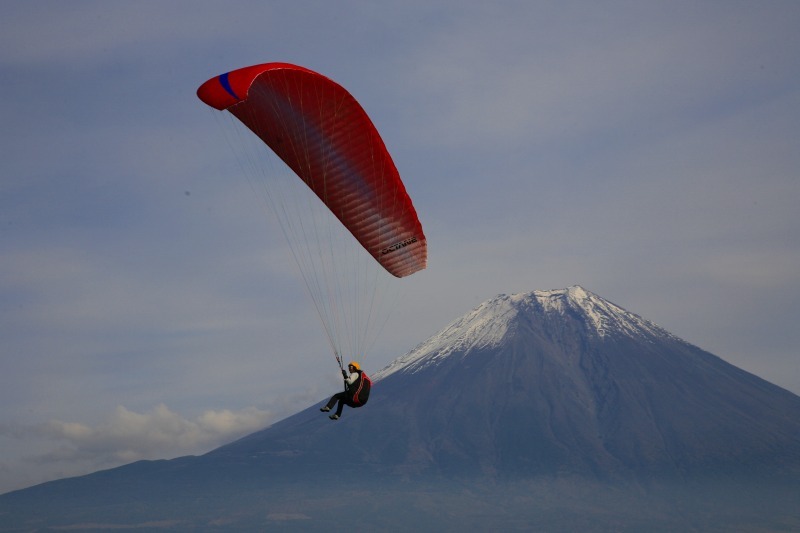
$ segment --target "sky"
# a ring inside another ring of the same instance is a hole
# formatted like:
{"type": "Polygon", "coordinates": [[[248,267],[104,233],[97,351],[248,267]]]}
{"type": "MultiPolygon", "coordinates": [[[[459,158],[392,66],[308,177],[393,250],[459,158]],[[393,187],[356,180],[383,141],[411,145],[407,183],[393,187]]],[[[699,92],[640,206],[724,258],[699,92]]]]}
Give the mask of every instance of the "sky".
{"type": "Polygon", "coordinates": [[[417,209],[428,239],[429,268],[402,281],[401,296],[364,367],[369,372],[383,367],[482,302],[497,295],[581,286],[750,372],[800,395],[800,82],[800,2],[788,1],[497,1],[448,0],[244,2],[246,1],[5,1],[0,6],[0,325],[0,492],[135,461],[204,453],[320,401],[339,387],[338,369],[279,231],[264,217],[222,136],[213,112],[194,93],[206,79],[240,67],[272,61],[296,63],[331,77],[355,95],[382,134],[417,209]]]}

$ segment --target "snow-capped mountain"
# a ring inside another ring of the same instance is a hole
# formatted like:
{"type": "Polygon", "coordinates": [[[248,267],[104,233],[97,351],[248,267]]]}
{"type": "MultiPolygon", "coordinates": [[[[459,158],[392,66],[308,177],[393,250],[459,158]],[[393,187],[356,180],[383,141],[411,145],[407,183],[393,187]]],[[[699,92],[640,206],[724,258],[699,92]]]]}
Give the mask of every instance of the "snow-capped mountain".
{"type": "Polygon", "coordinates": [[[315,407],[212,453],[221,455],[249,453],[293,458],[319,465],[330,446],[345,449],[378,472],[407,474],[529,476],[567,472],[592,476],[645,476],[702,470],[713,464],[734,464],[776,469],[781,464],[800,464],[800,398],[678,338],[657,325],[576,285],[566,289],[497,296],[473,309],[409,352],[373,375],[375,383],[368,407],[347,411],[338,426],[308,426],[320,416],[315,407]]]}
{"type": "Polygon", "coordinates": [[[500,295],[480,305],[472,311],[452,322],[441,331],[375,374],[374,379],[379,380],[399,371],[414,373],[436,364],[452,354],[465,354],[474,349],[488,349],[502,345],[507,336],[518,328],[521,322],[533,320],[560,322],[570,317],[581,322],[585,329],[585,334],[599,337],[624,335],[652,342],[659,338],[679,339],[662,328],[578,286],[573,286],[566,289],[539,291],[509,295],[500,295]]]}
{"type": "Polygon", "coordinates": [[[611,515],[604,505],[592,510],[584,505],[610,486],[609,494],[621,494],[616,483],[679,486],[656,505],[677,510],[630,526],[634,530],[707,530],[708,501],[720,509],[714,518],[731,516],[729,523],[739,528],[744,507],[759,527],[779,516],[783,531],[797,525],[796,504],[800,490],[800,398],[674,336],[658,326],[576,285],[566,289],[497,296],[475,308],[373,376],[375,383],[367,406],[347,410],[336,423],[318,410],[326,399],[272,426],[199,457],[139,463],[83,477],[58,481],[0,497],[0,520],[13,515],[20,530],[48,516],[51,525],[94,523],[99,513],[128,513],[136,524],[173,523],[177,513],[188,526],[216,524],[221,513],[228,512],[225,520],[248,515],[247,529],[263,529],[265,508],[280,516],[307,516],[309,528],[327,532],[331,523],[344,524],[354,514],[349,499],[381,510],[374,520],[359,522],[368,530],[385,529],[384,516],[405,517],[412,511],[416,532],[420,523],[439,524],[439,529],[517,529],[525,513],[535,525],[553,503],[552,490],[563,490],[564,516],[590,516],[564,530],[586,530],[599,519],[598,530],[625,530],[618,517],[635,510],[640,493],[624,493],[611,515]],[[479,526],[473,508],[485,509],[488,518],[479,526]],[[542,482],[548,485],[534,499],[529,487],[542,482]],[[697,522],[687,522],[687,509],[695,504],[697,522]],[[728,488],[734,485],[741,491],[733,500],[728,488]]]}

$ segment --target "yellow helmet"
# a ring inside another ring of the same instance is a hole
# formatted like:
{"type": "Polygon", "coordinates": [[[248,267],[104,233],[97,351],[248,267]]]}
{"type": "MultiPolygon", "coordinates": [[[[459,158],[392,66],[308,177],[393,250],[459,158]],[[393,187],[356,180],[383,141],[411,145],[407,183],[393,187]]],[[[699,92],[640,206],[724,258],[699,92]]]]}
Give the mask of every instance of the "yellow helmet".
{"type": "Polygon", "coordinates": [[[359,370],[361,369],[359,363],[354,361],[352,361],[347,365],[353,367],[357,370],[359,370]]]}

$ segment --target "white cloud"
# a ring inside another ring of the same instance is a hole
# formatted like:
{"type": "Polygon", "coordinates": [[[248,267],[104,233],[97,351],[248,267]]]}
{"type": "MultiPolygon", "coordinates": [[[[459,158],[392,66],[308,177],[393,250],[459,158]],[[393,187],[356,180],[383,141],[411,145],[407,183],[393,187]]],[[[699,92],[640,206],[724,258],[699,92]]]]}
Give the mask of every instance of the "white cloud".
{"type": "Polygon", "coordinates": [[[19,485],[0,484],[0,492],[59,477],[79,475],[139,460],[167,458],[202,453],[265,427],[275,418],[272,412],[251,407],[236,411],[226,409],[206,411],[193,419],[184,417],[161,403],[148,412],[138,413],[119,405],[107,420],[94,426],[82,423],[56,420],[36,425],[0,425],[0,437],[29,442],[37,441],[36,452],[30,453],[20,462],[13,465],[0,463],[0,471],[9,474],[4,478],[15,480],[19,485]],[[26,472],[16,472],[25,468],[26,472]]]}
{"type": "Polygon", "coordinates": [[[43,437],[64,442],[80,457],[89,451],[99,458],[104,457],[110,461],[116,459],[124,461],[197,453],[266,426],[272,416],[270,412],[254,408],[248,408],[238,412],[208,410],[193,420],[182,417],[162,403],[147,413],[136,413],[120,405],[106,422],[94,427],[72,422],[52,421],[39,427],[38,432],[43,437]]]}

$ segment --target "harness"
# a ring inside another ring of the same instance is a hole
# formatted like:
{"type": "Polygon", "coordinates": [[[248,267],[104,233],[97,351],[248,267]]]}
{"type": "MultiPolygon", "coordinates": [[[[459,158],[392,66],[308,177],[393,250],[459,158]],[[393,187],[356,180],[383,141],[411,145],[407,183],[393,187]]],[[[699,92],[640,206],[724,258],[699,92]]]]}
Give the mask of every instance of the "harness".
{"type": "Polygon", "coordinates": [[[359,371],[359,378],[356,383],[356,387],[351,396],[351,407],[359,407],[367,403],[371,389],[372,383],[370,379],[363,371],[359,371]]]}

